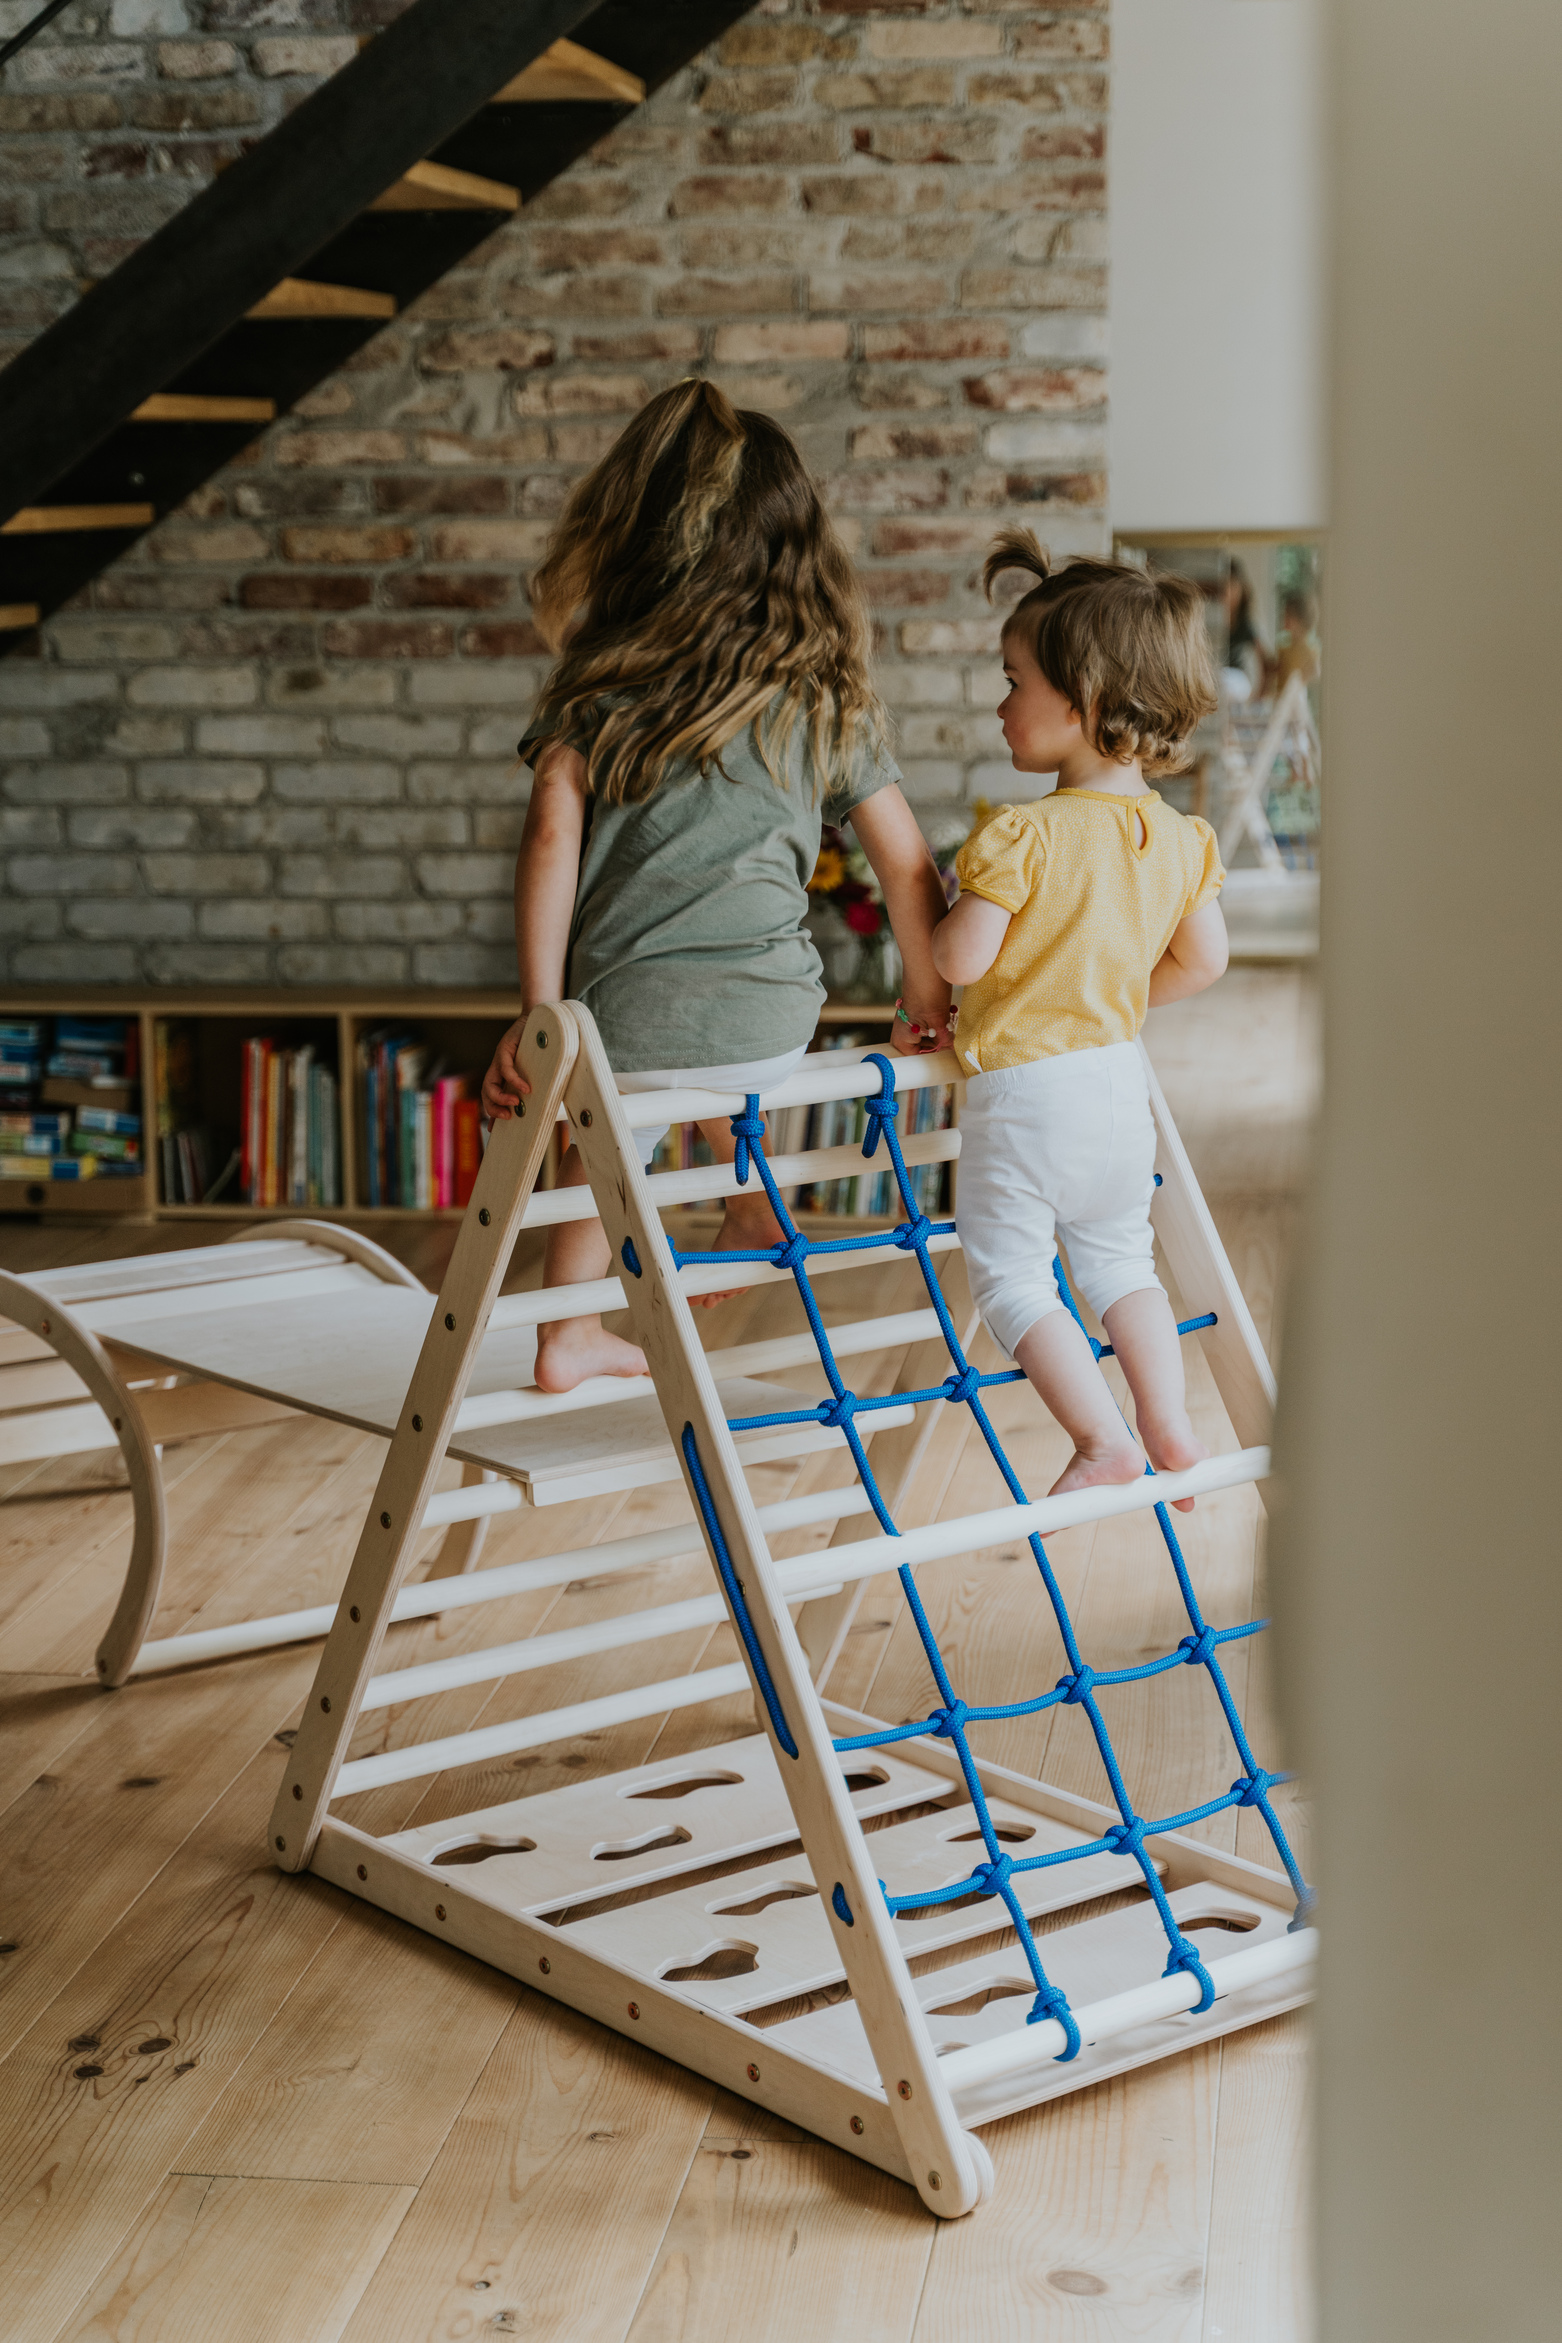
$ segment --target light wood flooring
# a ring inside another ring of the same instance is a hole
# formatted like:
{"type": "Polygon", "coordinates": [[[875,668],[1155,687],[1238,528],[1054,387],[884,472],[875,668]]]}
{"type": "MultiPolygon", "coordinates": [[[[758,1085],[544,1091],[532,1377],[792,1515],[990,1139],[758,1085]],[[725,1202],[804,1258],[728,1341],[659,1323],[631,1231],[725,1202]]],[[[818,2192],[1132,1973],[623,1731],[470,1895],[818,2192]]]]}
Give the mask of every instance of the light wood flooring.
{"type": "MultiPolygon", "coordinates": [[[[998,2193],[966,2222],[935,2224],[908,2190],[425,1936],[266,1860],[265,1817],[318,1655],[311,1645],[100,1693],[88,1673],[129,1542],[118,1457],[100,1455],[0,1476],[0,2336],[18,2343],[445,2343],[508,2334],[548,2343],[1275,2343],[1301,2343],[1308,2330],[1305,2277],[1305,2020],[1292,2016],[989,2127],[998,2193]]],[[[1261,1328],[1272,1329],[1315,1079],[1311,988],[1295,969],[1236,969],[1212,995],[1152,1017],[1151,1048],[1261,1328]]],[[[171,1582],[159,1632],[325,1599],[339,1587],[379,1461],[379,1444],[330,1424],[303,1419],[170,1449],[171,1582]]],[[[961,1691],[989,1699],[1055,1680],[1058,1649],[1020,1547],[925,1573],[928,1601],[961,1691]]],[[[1184,1629],[1150,1515],[1062,1536],[1051,1550],[1092,1661],[1117,1666],[1169,1647],[1184,1629]]],[[[355,1801],[352,1818],[382,1831],[750,1729],[738,1705],[637,1725],[432,1784],[412,1783],[355,1801]]],[[[1226,1786],[1234,1764],[1203,1676],[1179,1672],[1114,1697],[1114,1730],[1145,1814],[1226,1786]]],[[[531,1676],[446,1697],[438,1732],[736,1656],[725,1629],[645,1654],[609,1652],[543,1689],[531,1676]]],[[[873,1584],[831,1687],[839,1697],[892,1718],[925,1710],[931,1691],[892,1582],[873,1584]]],[[[563,1589],[397,1629],[396,1664],[620,1607],[615,1588],[584,1573],[563,1589]]],[[[1235,1621],[1256,1608],[1257,1498],[1242,1489],[1199,1504],[1185,1543],[1210,1616],[1235,1621]]],[[[684,1517],[680,1489],[499,1518],[483,1559],[490,1564],[684,1517]]],[[[0,1220],[0,1264],[21,1270],[208,1238],[187,1224],[145,1229],[0,1220]]],[[[990,1755],[1099,1796],[1100,1773],[1077,1714],[1066,1710],[984,1731],[990,1755]]],[[[909,1510],[912,1520],[998,1503],[1000,1486],[959,1411],[949,1409],[909,1510]]],[[[1024,1389],[999,1392],[995,1414],[1027,1485],[1043,1490],[1064,1456],[1060,1437],[1024,1389]]],[[[1235,1646],[1231,1670],[1263,1757],[1278,1763],[1262,1640],[1235,1646]]],[[[774,1288],[713,1312],[710,1339],[732,1343],[791,1325],[774,1288]]],[[[691,1560],[634,1579],[636,1606],[702,1590],[709,1567],[691,1560]]],[[[856,1274],[832,1279],[831,1316],[909,1306],[856,1274]]],[[[766,1501],[840,1470],[829,1459],[754,1473],[766,1501]]],[[[1229,1446],[1230,1432],[1197,1355],[1190,1376],[1204,1436],[1229,1446]]],[[[414,1228],[397,1248],[434,1283],[448,1236],[414,1228]]],[[[1205,1825],[1221,1844],[1264,1858],[1253,1816],[1205,1825]]],[[[390,1710],[370,1720],[383,1747],[399,1730],[390,1710]]]]}

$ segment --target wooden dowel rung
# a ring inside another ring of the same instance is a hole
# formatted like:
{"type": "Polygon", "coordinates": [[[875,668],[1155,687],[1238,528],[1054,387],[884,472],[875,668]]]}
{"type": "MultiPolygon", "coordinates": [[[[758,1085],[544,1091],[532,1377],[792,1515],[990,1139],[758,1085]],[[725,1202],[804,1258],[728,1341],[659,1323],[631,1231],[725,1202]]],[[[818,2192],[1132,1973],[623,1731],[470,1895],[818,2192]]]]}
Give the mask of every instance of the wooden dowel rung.
{"type": "Polygon", "coordinates": [[[537,1715],[346,1762],[338,1774],[333,1801],[394,1782],[416,1779],[462,1765],[482,1763],[526,1749],[609,1729],[618,1724],[727,1698],[751,1690],[747,1666],[739,1662],[674,1679],[633,1688],[537,1715]]]}
{"type": "Polygon", "coordinates": [[[388,319],[396,315],[396,301],[389,294],[286,277],[245,313],[251,320],[278,320],[312,318],[365,318],[388,319]]]}
{"type": "MultiPolygon", "coordinates": [[[[830,1179],[862,1175],[870,1178],[891,1168],[887,1154],[881,1151],[870,1163],[863,1159],[861,1141],[766,1159],[774,1181],[783,1189],[830,1179]]],[[[738,1193],[754,1194],[759,1174],[751,1172],[748,1186],[740,1190],[732,1164],[715,1164],[651,1175],[648,1184],[652,1199],[659,1211],[680,1204],[721,1200],[738,1193]]],[[[588,1187],[540,1191],[528,1202],[523,1225],[530,1228],[595,1217],[597,1208],[588,1187]]],[[[910,1167],[958,1159],[961,1136],[956,1128],[914,1135],[902,1141],[903,1158],[910,1167]]]]}
{"type": "MultiPolygon", "coordinates": [[[[501,1296],[489,1316],[488,1331],[545,1323],[625,1308],[624,1282],[617,1277],[560,1287],[501,1296]]],[[[764,1263],[733,1262],[732,1266],[690,1267],[678,1272],[680,1289],[690,1297],[784,1281],[791,1284],[793,1272],[764,1263]]],[[[903,1264],[907,1256],[893,1246],[886,1245],[859,1252],[814,1255],[808,1264],[811,1279],[833,1272],[903,1264]]],[[[959,1248],[957,1233],[930,1236],[926,1249],[932,1257],[959,1248]]]]}
{"type": "Polygon", "coordinates": [[[20,535],[49,534],[95,530],[136,529],[150,526],[155,519],[155,507],[149,503],[43,506],[21,508],[0,526],[0,534],[20,535]]]}

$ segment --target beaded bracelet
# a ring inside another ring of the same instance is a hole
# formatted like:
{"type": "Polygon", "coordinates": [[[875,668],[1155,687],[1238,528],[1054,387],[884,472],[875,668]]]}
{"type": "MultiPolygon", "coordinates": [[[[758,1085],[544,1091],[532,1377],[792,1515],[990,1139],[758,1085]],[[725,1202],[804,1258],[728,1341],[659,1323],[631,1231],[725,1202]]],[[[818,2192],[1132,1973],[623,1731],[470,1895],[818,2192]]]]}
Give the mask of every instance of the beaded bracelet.
{"type": "Polygon", "coordinates": [[[897,997],[894,1005],[896,1020],[906,1025],[919,1037],[918,1044],[919,1051],[925,1051],[936,1047],[938,1026],[928,1027],[911,1018],[904,1007],[903,997],[897,997]]]}

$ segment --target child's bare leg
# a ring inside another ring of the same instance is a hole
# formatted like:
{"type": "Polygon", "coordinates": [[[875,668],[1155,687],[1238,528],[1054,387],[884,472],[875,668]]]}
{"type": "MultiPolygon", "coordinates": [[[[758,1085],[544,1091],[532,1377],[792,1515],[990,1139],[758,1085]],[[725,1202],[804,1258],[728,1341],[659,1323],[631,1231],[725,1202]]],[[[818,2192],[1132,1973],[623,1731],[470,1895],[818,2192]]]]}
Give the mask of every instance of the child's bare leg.
{"type": "MultiPolygon", "coordinates": [[[[783,1232],[775,1216],[757,1170],[751,1169],[746,1188],[727,1200],[723,1220],[711,1250],[768,1250],[783,1242],[783,1232]]],[[[699,1125],[718,1162],[729,1163],[735,1159],[736,1143],[727,1120],[699,1125]]],[[[712,1308],[732,1295],[741,1288],[691,1298],[695,1307],[712,1308]]]]}
{"type": "Polygon", "coordinates": [[[1112,1397],[1088,1341],[1068,1311],[1058,1307],[1033,1323],[1017,1344],[1014,1356],[1052,1414],[1074,1442],[1074,1454],[1050,1494],[1099,1485],[1123,1485],[1141,1476],[1145,1461],[1112,1397]]]}
{"type": "MultiPolygon", "coordinates": [[[[566,1392],[592,1376],[640,1376],[648,1371],[642,1350],[603,1329],[599,1315],[540,1324],[535,1373],[538,1388],[550,1393],[566,1392]]],[[[548,1288],[603,1278],[610,1273],[612,1253],[599,1218],[557,1224],[550,1230],[543,1283],[548,1288]]],[[[586,1172],[573,1146],[565,1158],[560,1186],[585,1185],[586,1172]]]]}
{"type": "MultiPolygon", "coordinates": [[[[1157,1288],[1130,1293],[1107,1309],[1102,1320],[1132,1393],[1138,1434],[1156,1471],[1183,1471],[1208,1455],[1207,1447],[1195,1436],[1186,1408],[1184,1369],[1175,1322],[1167,1297],[1157,1288]]],[[[1176,1510],[1192,1511],[1193,1498],[1176,1500],[1176,1510]]]]}

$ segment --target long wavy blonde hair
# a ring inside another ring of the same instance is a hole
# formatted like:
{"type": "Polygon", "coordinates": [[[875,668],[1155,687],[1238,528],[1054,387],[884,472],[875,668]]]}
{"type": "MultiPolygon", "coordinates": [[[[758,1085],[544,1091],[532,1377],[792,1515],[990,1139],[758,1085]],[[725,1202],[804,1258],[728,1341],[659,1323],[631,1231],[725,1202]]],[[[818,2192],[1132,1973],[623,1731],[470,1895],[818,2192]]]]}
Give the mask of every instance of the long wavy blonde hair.
{"type": "Polygon", "coordinates": [[[726,745],[751,722],[765,768],[781,787],[796,733],[802,728],[818,779],[841,778],[860,752],[882,746],[887,719],[868,672],[869,630],[859,583],[797,449],[787,432],[763,413],[736,410],[712,383],[691,378],[652,398],[570,496],[531,590],[537,627],[559,656],[538,703],[532,730],[563,738],[589,724],[588,787],[611,804],[643,800],[680,760],[708,771],[726,745]]]}

